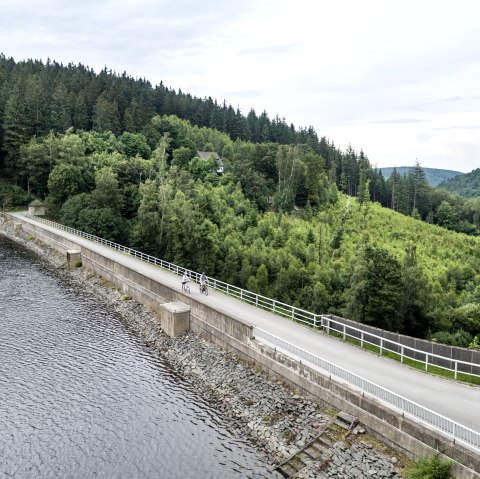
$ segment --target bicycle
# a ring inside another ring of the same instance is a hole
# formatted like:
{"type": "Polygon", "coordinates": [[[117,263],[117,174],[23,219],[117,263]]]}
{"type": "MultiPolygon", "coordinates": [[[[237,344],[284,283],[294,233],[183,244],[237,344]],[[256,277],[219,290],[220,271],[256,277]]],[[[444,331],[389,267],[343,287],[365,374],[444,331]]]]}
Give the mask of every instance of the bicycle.
{"type": "Polygon", "coordinates": [[[186,292],[186,293],[190,294],[190,288],[188,284],[189,283],[182,283],[182,291],[186,292]]]}
{"type": "Polygon", "coordinates": [[[207,284],[201,285],[200,283],[200,293],[202,294],[206,294],[204,295],[208,296],[208,288],[207,284]]]}

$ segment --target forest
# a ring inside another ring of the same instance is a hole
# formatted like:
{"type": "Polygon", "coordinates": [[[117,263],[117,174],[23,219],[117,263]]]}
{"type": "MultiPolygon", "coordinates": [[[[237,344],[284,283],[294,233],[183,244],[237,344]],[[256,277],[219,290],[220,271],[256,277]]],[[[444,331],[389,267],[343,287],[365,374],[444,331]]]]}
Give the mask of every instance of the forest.
{"type": "MultiPolygon", "coordinates": [[[[434,168],[427,168],[423,167],[423,172],[424,170],[426,180],[429,185],[436,187],[444,181],[457,176],[465,174],[458,171],[453,170],[449,170],[434,168]]],[[[405,166],[396,167],[396,172],[402,176],[409,174],[411,167],[405,166]]],[[[394,167],[381,167],[380,170],[385,178],[388,179],[391,175],[393,171],[394,167]]]]}
{"type": "Polygon", "coordinates": [[[430,187],[418,162],[405,176],[394,171],[388,181],[370,163],[364,151],[357,153],[350,146],[344,153],[325,138],[318,138],[313,128],[297,129],[277,117],[271,122],[265,111],[258,117],[253,110],[245,117],[229,106],[168,89],[104,70],[97,75],[87,67],[35,61],[17,63],[2,56],[0,60],[0,97],[1,159],[0,202],[8,207],[24,205],[36,197],[46,202],[50,217],[65,224],[132,247],[245,288],[318,313],[335,313],[386,329],[466,347],[480,334],[480,276],[479,199],[465,199],[430,187]],[[225,174],[218,174],[214,154],[207,160],[199,159],[197,151],[217,153],[225,164],[225,174]]]}
{"type": "Polygon", "coordinates": [[[462,177],[455,177],[444,181],[438,186],[452,193],[457,194],[466,198],[480,198],[480,168],[477,168],[469,173],[461,176],[462,177]]]}

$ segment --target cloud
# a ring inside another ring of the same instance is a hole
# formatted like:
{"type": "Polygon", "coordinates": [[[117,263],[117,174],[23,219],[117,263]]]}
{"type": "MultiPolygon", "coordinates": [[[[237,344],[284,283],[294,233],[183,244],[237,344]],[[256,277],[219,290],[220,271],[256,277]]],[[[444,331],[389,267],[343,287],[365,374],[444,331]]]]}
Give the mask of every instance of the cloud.
{"type": "Polygon", "coordinates": [[[450,126],[434,128],[432,129],[434,130],[442,131],[453,130],[476,130],[480,129],[480,125],[454,125],[450,126]]]}
{"type": "Polygon", "coordinates": [[[372,123],[383,124],[407,124],[422,123],[428,121],[425,119],[420,119],[406,118],[404,119],[397,119],[377,120],[372,122],[372,123]]]}
{"type": "Polygon", "coordinates": [[[243,55],[261,57],[282,56],[291,53],[294,49],[296,45],[290,44],[286,44],[284,45],[277,45],[267,46],[255,48],[254,47],[246,49],[240,50],[239,54],[243,55]]]}

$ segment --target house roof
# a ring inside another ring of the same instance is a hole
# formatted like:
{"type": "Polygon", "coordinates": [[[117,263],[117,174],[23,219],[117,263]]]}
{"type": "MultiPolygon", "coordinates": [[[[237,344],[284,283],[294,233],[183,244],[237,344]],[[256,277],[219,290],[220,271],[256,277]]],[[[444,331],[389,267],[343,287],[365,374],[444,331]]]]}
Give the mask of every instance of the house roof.
{"type": "Polygon", "coordinates": [[[211,157],[215,160],[218,166],[223,166],[223,163],[219,156],[217,152],[197,151],[195,156],[203,160],[206,160],[211,157]]]}

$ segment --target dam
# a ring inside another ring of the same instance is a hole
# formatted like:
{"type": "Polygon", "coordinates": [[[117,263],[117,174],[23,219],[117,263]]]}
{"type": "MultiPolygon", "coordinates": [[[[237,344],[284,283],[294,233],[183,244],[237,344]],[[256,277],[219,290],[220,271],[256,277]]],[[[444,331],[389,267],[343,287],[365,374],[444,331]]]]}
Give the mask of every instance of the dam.
{"type": "MultiPolygon", "coordinates": [[[[179,277],[160,271],[145,272],[151,266],[118,252],[105,252],[102,245],[93,245],[62,231],[57,231],[33,220],[15,216],[15,220],[20,219],[25,231],[43,241],[64,250],[80,250],[82,261],[85,267],[115,283],[130,296],[153,307],[166,302],[182,302],[190,307],[190,329],[254,361],[262,367],[281,377],[292,386],[319,399],[336,408],[346,410],[358,417],[363,424],[384,439],[400,446],[412,454],[424,455],[432,443],[437,450],[445,451],[448,457],[463,459],[467,474],[462,476],[460,471],[456,472],[457,477],[471,477],[471,471],[478,470],[478,454],[469,452],[418,423],[400,415],[367,397],[303,364],[285,356],[279,351],[265,343],[257,344],[252,329],[259,324],[265,315],[254,308],[231,306],[223,295],[212,295],[205,299],[193,294],[188,298],[180,292],[179,277]],[[112,253],[119,255],[113,259],[112,253]]],[[[280,336],[284,328],[291,342],[301,341],[302,333],[294,323],[276,317],[273,332],[280,336]]],[[[478,390],[458,385],[453,393],[469,404],[478,404],[478,390]]],[[[369,369],[376,371],[381,368],[374,367],[375,355],[360,356],[362,360],[350,361],[349,367],[370,365],[369,369]]],[[[401,385],[406,383],[400,379],[401,371],[396,369],[394,374],[387,374],[390,380],[401,385]]],[[[338,352],[342,344],[337,341],[334,347],[336,354],[335,361],[345,354],[338,352]]],[[[456,403],[457,409],[468,419],[470,407],[460,408],[456,403]]],[[[442,403],[446,403],[444,389],[444,380],[439,386],[444,397],[442,403]]],[[[318,343],[316,335],[309,331],[308,337],[318,343]]],[[[422,374],[419,382],[426,382],[429,377],[422,374]]],[[[329,355],[328,347],[323,344],[321,349],[329,355]]],[[[431,395],[433,399],[439,399],[439,395],[431,395]]]]}

